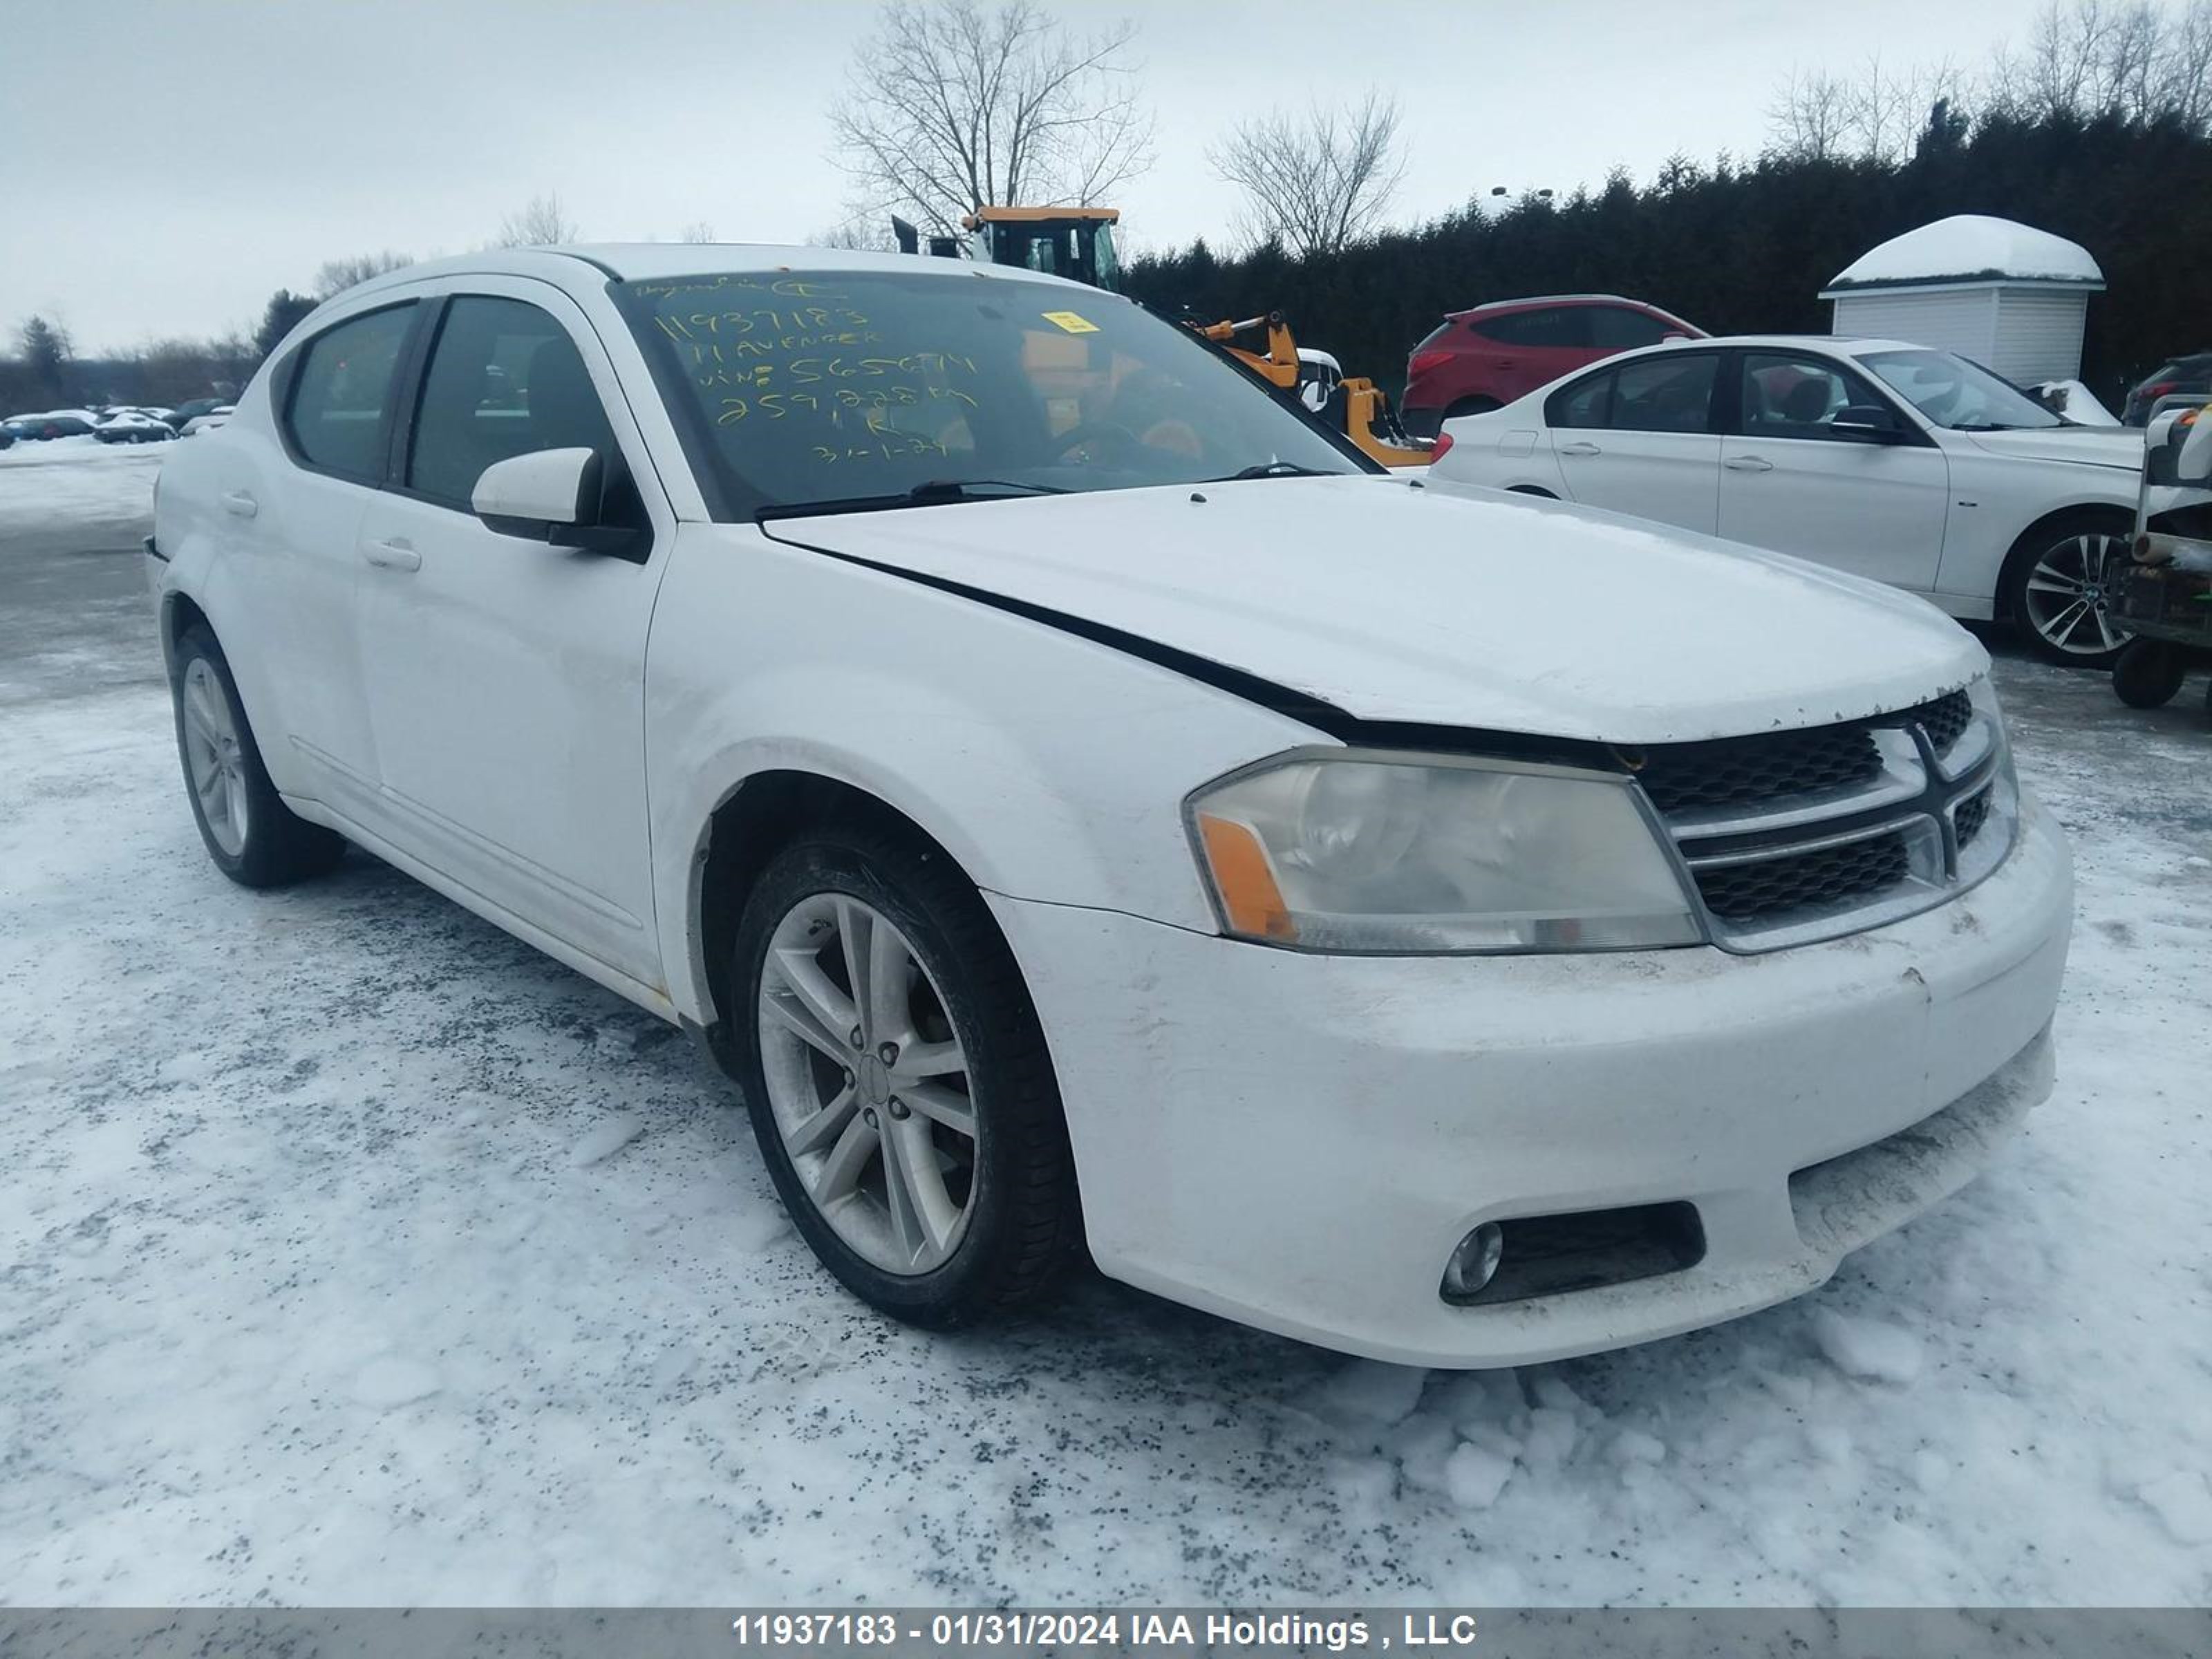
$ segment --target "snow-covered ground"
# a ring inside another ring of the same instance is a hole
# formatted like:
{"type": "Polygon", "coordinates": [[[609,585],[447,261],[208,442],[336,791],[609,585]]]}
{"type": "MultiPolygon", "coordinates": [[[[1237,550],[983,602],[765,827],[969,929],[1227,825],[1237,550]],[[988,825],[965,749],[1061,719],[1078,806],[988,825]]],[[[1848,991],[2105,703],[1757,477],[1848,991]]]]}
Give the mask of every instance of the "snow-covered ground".
{"type": "MultiPolygon", "coordinates": [[[[58,520],[106,526],[138,525],[137,534],[146,533],[143,520],[150,516],[154,478],[170,445],[164,443],[140,445],[106,444],[90,435],[20,442],[0,453],[0,538],[12,531],[53,524],[58,520]]],[[[5,542],[0,542],[0,561],[6,559],[5,542]]],[[[0,563],[0,582],[4,582],[4,563],[0,563]]]]}
{"type": "MultiPolygon", "coordinates": [[[[2055,1097],[1984,1178],[1800,1302],[1711,1331],[1601,1358],[1479,1376],[1356,1364],[1087,1279],[1042,1317],[957,1338],[915,1334],[867,1314],[831,1285],[785,1222],[730,1095],[672,1031],[365,856],[326,882],[271,896],[231,888],[204,859],[184,805],[164,700],[143,640],[115,638],[120,688],[56,686],[0,708],[0,1593],[11,1603],[719,1603],[882,1601],[2201,1604],[2212,1598],[2212,1213],[2205,987],[2212,982],[2212,740],[2195,699],[2150,715],[2123,708],[2099,678],[2001,661],[2025,772],[2075,836],[2081,900],[2055,1097]]],[[[0,611],[14,604],[19,523],[0,516],[0,611]]],[[[15,471],[0,473],[0,515],[27,509],[15,471]]]]}

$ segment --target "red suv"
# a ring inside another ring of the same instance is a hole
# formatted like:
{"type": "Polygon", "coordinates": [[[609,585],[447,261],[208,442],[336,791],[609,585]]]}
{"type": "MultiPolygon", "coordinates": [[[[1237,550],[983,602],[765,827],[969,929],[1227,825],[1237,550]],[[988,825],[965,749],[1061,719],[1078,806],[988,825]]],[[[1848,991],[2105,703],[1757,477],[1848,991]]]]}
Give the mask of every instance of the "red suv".
{"type": "Polygon", "coordinates": [[[1400,419],[1409,434],[1434,437],[1444,419],[1498,408],[1579,368],[1621,351],[1658,343],[1669,337],[1705,337],[1705,331],[1655,307],[1613,295],[1540,296],[1496,302],[1454,313],[1415,347],[1410,357],[1400,419]]]}

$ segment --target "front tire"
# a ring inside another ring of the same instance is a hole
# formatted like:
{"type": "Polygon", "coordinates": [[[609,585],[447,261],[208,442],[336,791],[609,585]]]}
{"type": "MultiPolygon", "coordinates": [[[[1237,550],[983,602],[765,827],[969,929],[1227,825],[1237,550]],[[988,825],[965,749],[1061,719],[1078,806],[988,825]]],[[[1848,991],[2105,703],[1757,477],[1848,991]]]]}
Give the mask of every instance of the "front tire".
{"type": "Polygon", "coordinates": [[[2110,667],[2130,636],[2112,615],[2112,579],[2127,560],[2130,524],[2123,517],[2093,511],[2064,514],[2023,537],[2007,560],[2001,597],[2019,633],[2034,653],[2047,662],[2084,667],[2110,667]]]}
{"type": "Polygon", "coordinates": [[[266,770],[224,655],[209,629],[196,624],[185,629],[175,648],[170,678],[179,750],[191,811],[210,856],[224,874],[240,884],[256,889],[279,886],[325,872],[340,861],[345,843],[337,833],[300,818],[283,805],[266,770]]]}
{"type": "Polygon", "coordinates": [[[1080,1238],[1079,1211],[1060,1100],[1039,1021],[1008,948],[974,886],[933,847],[890,830],[833,825],[806,831],[769,860],[739,919],[729,983],[741,1083],[762,1154],[793,1223],[830,1271],[854,1294],[890,1316],[933,1329],[959,1327],[1041,1295],[1065,1266],[1080,1238]]]}

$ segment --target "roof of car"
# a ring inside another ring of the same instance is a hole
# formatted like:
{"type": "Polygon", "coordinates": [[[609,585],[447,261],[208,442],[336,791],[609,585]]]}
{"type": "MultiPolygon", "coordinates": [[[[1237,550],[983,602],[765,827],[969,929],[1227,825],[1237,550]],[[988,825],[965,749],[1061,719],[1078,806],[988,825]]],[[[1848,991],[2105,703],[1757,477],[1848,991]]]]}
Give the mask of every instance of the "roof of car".
{"type": "Polygon", "coordinates": [[[1485,302],[1476,306],[1447,313],[1448,317],[1458,319],[1479,313],[1556,304],[1610,303],[1637,306],[1656,311],[1664,309],[1649,302],[1615,294],[1603,293],[1577,293],[1526,296],[1485,302]]]}
{"type": "Polygon", "coordinates": [[[741,243],[639,243],[571,245],[493,249],[415,264],[384,274],[345,292],[350,294],[404,285],[409,282],[459,275],[574,276],[579,264],[593,267],[612,280],[647,280],[732,273],[827,270],[964,273],[989,277],[1047,282],[1096,293],[1085,285],[1036,271],[975,262],[807,246],[741,243]]]}
{"type": "Polygon", "coordinates": [[[1829,335],[1773,333],[1705,337],[1701,338],[1669,340],[1639,350],[1648,352],[1726,348],[1817,349],[1852,356],[1877,351],[1900,350],[1926,350],[1931,348],[1899,340],[1869,337],[1840,337],[1829,335]]]}

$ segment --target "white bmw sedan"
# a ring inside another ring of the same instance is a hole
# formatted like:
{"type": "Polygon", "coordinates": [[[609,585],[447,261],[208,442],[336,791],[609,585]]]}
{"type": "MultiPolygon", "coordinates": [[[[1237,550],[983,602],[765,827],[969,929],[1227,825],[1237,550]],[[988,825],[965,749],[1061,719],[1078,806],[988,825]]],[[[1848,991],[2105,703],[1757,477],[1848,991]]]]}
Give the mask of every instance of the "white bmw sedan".
{"type": "Polygon", "coordinates": [[[2011,619],[2045,659],[2091,665],[2108,664],[2126,636],[2110,609],[2106,568],[2124,567],[2144,454],[2139,432],[2069,424],[1986,369],[1950,353],[1893,341],[1780,336],[1700,339],[1620,355],[1491,412],[1448,422],[1451,442],[1435,471],[1459,481],[1573,501],[1808,559],[1922,594],[1955,617],[2011,619]]]}
{"type": "Polygon", "coordinates": [[[513,251],[407,268],[326,302],[272,355],[224,428],[179,449],[163,473],[149,554],[189,803],[214,864],[248,888],[310,878],[362,847],[698,1038],[739,1084],[766,1164],[803,1237],[843,1285],[895,1316],[948,1326],[1034,1297],[1083,1247],[1105,1273],[1255,1324],[1379,1358],[1441,1365],[1510,1364],[1665,1335],[1782,1300],[1968,1179],[2051,1085],[2050,1023],[2068,945],[2070,864],[2052,821],[2018,789],[1981,647],[1927,606],[1879,586],[1554,504],[1381,473],[1188,333],[1101,291],[994,267],[818,250],[678,246],[513,251]]]}

